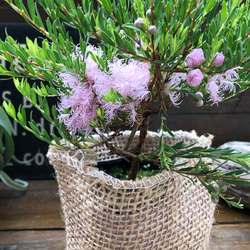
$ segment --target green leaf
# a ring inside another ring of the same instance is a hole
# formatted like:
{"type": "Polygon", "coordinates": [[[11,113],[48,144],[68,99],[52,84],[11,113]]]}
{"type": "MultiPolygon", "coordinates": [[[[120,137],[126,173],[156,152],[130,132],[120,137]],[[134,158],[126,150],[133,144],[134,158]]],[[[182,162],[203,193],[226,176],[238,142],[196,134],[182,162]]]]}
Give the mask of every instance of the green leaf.
{"type": "Polygon", "coordinates": [[[223,180],[224,181],[232,185],[245,185],[250,186],[250,181],[242,179],[232,179],[222,178],[223,180]]]}
{"type": "Polygon", "coordinates": [[[101,30],[105,30],[104,22],[103,15],[103,11],[102,10],[104,9],[100,9],[98,13],[98,22],[101,30]]]}
{"type": "Polygon", "coordinates": [[[18,179],[12,180],[4,171],[0,171],[0,179],[8,186],[12,188],[20,191],[24,191],[27,190],[28,186],[28,183],[25,181],[18,179]]]}
{"type": "Polygon", "coordinates": [[[52,136],[57,145],[61,145],[59,138],[54,134],[50,135],[52,136]]]}
{"type": "Polygon", "coordinates": [[[31,18],[34,19],[35,15],[35,5],[33,0],[28,0],[27,2],[29,11],[30,13],[31,18]]]}
{"type": "Polygon", "coordinates": [[[26,121],[25,120],[20,112],[18,112],[17,115],[17,117],[21,125],[24,126],[26,125],[26,121]]]}
{"type": "Polygon", "coordinates": [[[33,132],[35,135],[39,135],[39,137],[41,133],[40,132],[35,122],[34,121],[30,121],[28,122],[30,127],[33,131],[33,132]]]}
{"type": "Polygon", "coordinates": [[[117,45],[122,48],[126,48],[126,46],[121,38],[118,33],[114,31],[114,33],[117,45]]]}
{"type": "Polygon", "coordinates": [[[105,41],[106,42],[112,46],[115,46],[116,45],[107,33],[103,31],[101,31],[101,36],[105,41]]]}
{"type": "Polygon", "coordinates": [[[4,101],[3,104],[3,106],[8,114],[9,115],[13,118],[15,119],[16,117],[16,113],[15,108],[11,102],[10,101],[8,105],[6,101],[4,101]]]}
{"type": "Polygon", "coordinates": [[[216,0],[209,0],[208,2],[207,0],[207,5],[205,10],[207,14],[208,13],[209,13],[212,7],[213,7],[216,0]]]}
{"type": "Polygon", "coordinates": [[[14,146],[14,142],[12,138],[12,127],[9,119],[7,115],[4,111],[2,107],[0,105],[0,131],[4,132],[3,133],[5,145],[4,143],[4,150],[2,154],[2,159],[0,163],[0,170],[2,170],[12,157],[13,156],[15,147],[14,146]]]}
{"type": "Polygon", "coordinates": [[[122,27],[123,29],[126,28],[141,32],[142,30],[138,28],[133,24],[124,24],[122,27]]]}
{"type": "Polygon", "coordinates": [[[103,0],[101,1],[102,5],[106,11],[110,14],[112,13],[112,9],[111,0],[103,0]]]}
{"type": "Polygon", "coordinates": [[[119,25],[122,26],[122,16],[120,8],[120,6],[118,5],[116,10],[116,14],[115,12],[117,20],[119,25]]]}
{"type": "Polygon", "coordinates": [[[227,3],[224,1],[223,0],[222,7],[222,21],[223,23],[226,19],[227,15],[227,3]]]}
{"type": "Polygon", "coordinates": [[[6,133],[8,133],[11,137],[12,131],[12,126],[8,116],[7,115],[2,107],[0,105],[0,127],[5,129],[6,133]]]}

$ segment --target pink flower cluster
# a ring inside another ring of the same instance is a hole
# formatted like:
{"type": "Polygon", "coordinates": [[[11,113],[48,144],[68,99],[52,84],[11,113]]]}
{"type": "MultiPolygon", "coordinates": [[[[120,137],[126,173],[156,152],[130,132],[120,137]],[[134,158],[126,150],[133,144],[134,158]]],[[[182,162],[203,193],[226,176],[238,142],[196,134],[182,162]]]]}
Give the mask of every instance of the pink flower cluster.
{"type": "MultiPolygon", "coordinates": [[[[91,130],[90,121],[93,121],[96,116],[96,108],[104,108],[106,121],[108,123],[118,115],[121,111],[126,113],[128,117],[127,123],[133,124],[138,121],[139,117],[137,111],[140,107],[141,100],[150,98],[150,93],[148,89],[148,85],[150,78],[149,65],[145,63],[133,60],[129,60],[126,64],[122,59],[114,58],[108,62],[109,71],[107,72],[103,71],[98,68],[98,65],[89,53],[89,57],[85,58],[86,64],[86,74],[87,80],[81,80],[79,75],[74,75],[66,73],[62,73],[60,76],[64,86],[69,88],[69,95],[62,95],[58,107],[60,121],[63,121],[69,130],[75,133],[79,130],[89,133],[91,130]],[[111,103],[107,102],[103,97],[106,93],[110,93],[112,87],[114,91],[118,91],[127,102],[123,105],[121,102],[111,103]]],[[[91,51],[96,56],[102,56],[101,51],[90,45],[87,48],[87,52],[91,51]]],[[[83,58],[78,49],[77,53],[83,58]]]]}
{"type": "MultiPolygon", "coordinates": [[[[224,97],[224,93],[227,91],[236,92],[236,81],[239,77],[237,71],[239,67],[228,70],[223,73],[219,73],[215,74],[210,78],[207,74],[205,81],[204,78],[205,73],[202,72],[203,70],[201,66],[205,61],[204,52],[200,47],[199,49],[194,49],[187,57],[186,64],[191,70],[187,73],[175,73],[170,77],[168,82],[165,84],[165,88],[164,92],[169,96],[169,98],[175,106],[180,105],[180,99],[182,96],[179,89],[190,91],[194,90],[197,93],[193,92],[198,96],[196,99],[196,106],[203,106],[204,102],[203,100],[204,98],[203,94],[208,95],[208,101],[212,102],[212,104],[217,104],[222,101],[224,97]]],[[[211,64],[211,67],[221,67],[225,59],[223,53],[217,52],[214,56],[214,58],[211,64]]]]}

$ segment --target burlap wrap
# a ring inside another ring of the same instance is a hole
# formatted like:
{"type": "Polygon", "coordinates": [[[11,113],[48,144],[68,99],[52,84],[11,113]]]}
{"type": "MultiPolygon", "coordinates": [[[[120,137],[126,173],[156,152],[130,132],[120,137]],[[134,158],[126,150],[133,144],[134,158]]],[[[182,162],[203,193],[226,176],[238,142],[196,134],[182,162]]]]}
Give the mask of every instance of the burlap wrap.
{"type": "MultiPolygon", "coordinates": [[[[84,160],[79,160],[79,155],[74,152],[60,151],[54,148],[50,148],[48,154],[50,161],[55,167],[64,219],[66,227],[66,239],[67,249],[106,250],[112,249],[121,250],[157,250],[178,249],[182,250],[205,249],[209,239],[210,230],[212,225],[215,206],[211,201],[209,194],[199,182],[192,183],[188,178],[166,171],[147,180],[135,181],[119,181],[96,169],[88,166],[84,160]]],[[[187,144],[197,142],[197,146],[210,146],[212,136],[204,136],[198,137],[195,132],[189,133],[177,130],[175,138],[166,137],[167,142],[173,144],[179,141],[183,141],[187,144]]],[[[145,149],[149,151],[158,147],[158,137],[156,133],[151,133],[145,144],[145,149]]],[[[104,160],[111,157],[104,146],[97,148],[98,159],[104,160]]],[[[124,136],[120,136],[115,143],[120,146],[125,144],[129,132],[124,132],[124,136]]],[[[188,164],[194,164],[193,160],[188,164]]],[[[83,157],[87,158],[83,153],[83,157]]]]}

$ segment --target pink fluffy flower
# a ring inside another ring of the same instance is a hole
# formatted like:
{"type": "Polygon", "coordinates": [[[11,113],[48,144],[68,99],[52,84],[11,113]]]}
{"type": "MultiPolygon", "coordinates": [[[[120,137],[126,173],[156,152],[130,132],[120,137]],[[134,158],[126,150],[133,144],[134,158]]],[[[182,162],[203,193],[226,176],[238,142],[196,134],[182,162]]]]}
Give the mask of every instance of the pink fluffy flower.
{"type": "Polygon", "coordinates": [[[239,78],[239,76],[237,72],[241,67],[237,67],[228,70],[224,73],[220,75],[219,82],[220,80],[220,84],[224,91],[231,91],[235,93],[236,91],[236,86],[239,84],[236,82],[239,78]]]}
{"type": "Polygon", "coordinates": [[[216,56],[216,57],[212,63],[211,62],[211,66],[216,67],[220,67],[223,63],[225,58],[223,54],[224,53],[221,53],[217,52],[215,56],[216,56]]]}
{"type": "Polygon", "coordinates": [[[241,67],[237,67],[228,70],[224,73],[218,74],[216,74],[209,79],[206,88],[210,93],[210,95],[209,100],[216,104],[217,104],[223,100],[224,94],[226,91],[230,91],[234,93],[236,92],[237,81],[239,78],[239,76],[237,72],[240,68],[241,67]]]}
{"type": "Polygon", "coordinates": [[[193,51],[188,55],[187,60],[187,66],[190,68],[198,67],[202,64],[205,59],[203,50],[200,48],[198,49],[191,50],[193,51]]]}
{"type": "Polygon", "coordinates": [[[129,118],[128,122],[132,124],[138,120],[139,118],[136,111],[139,109],[141,101],[150,97],[150,93],[148,89],[148,85],[150,78],[149,65],[145,63],[136,61],[134,60],[130,60],[126,63],[119,59],[115,59],[109,63],[109,67],[110,71],[109,74],[103,75],[99,72],[96,71],[94,88],[97,95],[105,110],[107,120],[111,121],[120,110],[127,113],[129,118]],[[111,87],[115,91],[119,92],[126,101],[130,96],[134,101],[126,104],[116,103],[118,104],[108,103],[104,100],[102,96],[107,93],[110,93],[111,87]]]}
{"type": "Polygon", "coordinates": [[[175,107],[179,107],[177,106],[180,105],[182,101],[180,101],[181,95],[177,90],[180,89],[183,84],[186,80],[186,73],[173,73],[168,82],[165,84],[165,88],[163,92],[169,96],[169,98],[175,107]]]}
{"type": "Polygon", "coordinates": [[[80,76],[61,72],[60,77],[64,87],[68,88],[68,94],[63,94],[60,99],[60,104],[58,105],[59,117],[60,121],[63,121],[69,130],[75,134],[78,130],[82,130],[89,134],[91,130],[90,122],[96,117],[96,109],[99,107],[104,109],[107,124],[117,117],[122,112],[126,112],[128,119],[128,123],[132,124],[136,122],[140,119],[138,112],[142,100],[150,98],[150,92],[148,89],[148,84],[150,80],[149,64],[133,60],[126,61],[114,57],[108,64],[109,72],[99,69],[98,65],[93,58],[93,56],[102,56],[101,51],[92,46],[87,46],[87,52],[85,56],[82,56],[81,51],[77,50],[72,56],[74,58],[84,58],[86,65],[86,81],[80,80],[80,76]],[[119,102],[117,99],[115,103],[108,103],[103,97],[106,93],[110,93],[111,88],[120,93],[126,102],[126,103],[119,102]]]}
{"type": "Polygon", "coordinates": [[[218,106],[218,102],[221,102],[223,98],[222,94],[221,94],[219,85],[216,83],[216,79],[212,77],[212,78],[209,79],[207,84],[206,85],[206,91],[207,89],[209,93],[210,91],[209,101],[213,102],[213,104],[217,104],[218,106]]]}
{"type": "Polygon", "coordinates": [[[90,121],[92,121],[96,115],[96,111],[97,105],[93,104],[94,94],[91,87],[87,86],[83,83],[74,86],[71,91],[69,95],[63,95],[61,98],[59,106],[58,104],[59,118],[60,122],[64,122],[66,126],[71,132],[75,133],[79,130],[86,131],[84,132],[89,133],[91,129],[90,125],[90,121]]]}
{"type": "Polygon", "coordinates": [[[195,87],[200,85],[202,80],[203,80],[204,77],[202,73],[199,69],[195,69],[193,70],[192,70],[188,73],[187,78],[187,82],[190,86],[195,87]]]}

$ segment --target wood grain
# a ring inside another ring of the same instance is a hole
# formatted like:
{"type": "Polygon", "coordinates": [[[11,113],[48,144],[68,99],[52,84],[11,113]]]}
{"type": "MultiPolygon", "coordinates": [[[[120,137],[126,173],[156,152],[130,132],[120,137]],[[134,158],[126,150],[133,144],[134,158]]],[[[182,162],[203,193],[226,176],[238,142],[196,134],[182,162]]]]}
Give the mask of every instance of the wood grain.
{"type": "Polygon", "coordinates": [[[249,223],[247,224],[236,224],[218,225],[214,225],[212,229],[210,242],[207,250],[249,250],[250,248],[250,225],[249,223]]]}
{"type": "Polygon", "coordinates": [[[64,224],[61,218],[60,207],[60,203],[59,198],[57,194],[57,184],[55,180],[45,181],[29,181],[29,188],[25,194],[14,190],[10,189],[1,183],[0,188],[0,230],[23,229],[63,228],[64,224]]]}
{"type": "Polygon", "coordinates": [[[65,249],[65,234],[64,230],[47,230],[37,231],[30,230],[26,231],[6,231],[0,232],[0,249],[9,250],[17,249],[20,250],[56,250],[60,250],[65,249]]]}
{"type": "MultiPolygon", "coordinates": [[[[10,231],[0,232],[0,249],[9,250],[17,249],[20,250],[39,250],[37,249],[46,250],[61,250],[65,249],[65,232],[62,230],[52,230],[32,231],[10,231]]],[[[227,225],[214,225],[212,229],[209,245],[207,250],[229,250],[233,249],[242,250],[249,250],[250,242],[250,224],[245,224],[237,225],[239,224],[230,225],[232,224],[227,225]]]]}

